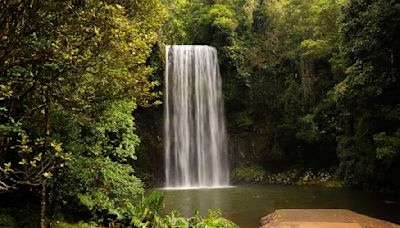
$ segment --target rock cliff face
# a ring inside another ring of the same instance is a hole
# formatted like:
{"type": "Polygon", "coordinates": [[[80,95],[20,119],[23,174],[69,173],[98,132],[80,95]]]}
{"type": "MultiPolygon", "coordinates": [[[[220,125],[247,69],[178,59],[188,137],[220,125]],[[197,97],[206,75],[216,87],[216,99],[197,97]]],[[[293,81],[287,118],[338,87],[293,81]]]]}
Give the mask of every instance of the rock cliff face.
{"type": "Polygon", "coordinates": [[[364,227],[375,228],[389,228],[400,227],[399,225],[380,220],[356,213],[352,211],[343,209],[283,209],[281,210],[277,210],[273,213],[266,216],[260,219],[260,228],[317,228],[321,227],[326,228],[360,228],[364,227]]]}

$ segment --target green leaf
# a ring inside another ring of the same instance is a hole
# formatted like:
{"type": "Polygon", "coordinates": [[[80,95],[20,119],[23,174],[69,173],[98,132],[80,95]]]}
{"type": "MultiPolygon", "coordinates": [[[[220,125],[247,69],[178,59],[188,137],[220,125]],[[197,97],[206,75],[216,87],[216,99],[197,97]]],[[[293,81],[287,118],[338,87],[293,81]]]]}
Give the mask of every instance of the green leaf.
{"type": "Polygon", "coordinates": [[[51,178],[53,175],[53,174],[49,172],[45,172],[44,174],[43,172],[43,176],[47,178],[51,178]]]}
{"type": "Polygon", "coordinates": [[[27,165],[28,163],[26,159],[22,159],[19,163],[18,161],[18,164],[23,165],[27,165]]]}

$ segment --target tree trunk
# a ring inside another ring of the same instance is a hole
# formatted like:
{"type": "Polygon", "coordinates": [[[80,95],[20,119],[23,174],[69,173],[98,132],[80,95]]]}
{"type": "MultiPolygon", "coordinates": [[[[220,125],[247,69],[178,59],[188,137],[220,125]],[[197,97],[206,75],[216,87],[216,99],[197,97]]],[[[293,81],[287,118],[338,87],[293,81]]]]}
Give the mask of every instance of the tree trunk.
{"type": "Polygon", "coordinates": [[[47,190],[47,179],[44,179],[42,183],[41,196],[41,202],[40,219],[40,228],[46,228],[46,208],[47,190]]]}
{"type": "MultiPolygon", "coordinates": [[[[45,138],[43,156],[46,152],[50,141],[50,130],[51,126],[50,115],[50,108],[51,102],[49,98],[49,96],[47,96],[45,106],[45,138]]],[[[47,190],[47,177],[45,177],[42,183],[41,196],[41,200],[40,221],[40,226],[41,228],[45,228],[46,226],[46,210],[47,190]]]]}
{"type": "Polygon", "coordinates": [[[51,102],[49,98],[46,98],[45,109],[45,135],[44,150],[45,148],[44,154],[47,150],[47,148],[49,144],[50,138],[50,130],[51,126],[50,115],[50,108],[51,102]]]}

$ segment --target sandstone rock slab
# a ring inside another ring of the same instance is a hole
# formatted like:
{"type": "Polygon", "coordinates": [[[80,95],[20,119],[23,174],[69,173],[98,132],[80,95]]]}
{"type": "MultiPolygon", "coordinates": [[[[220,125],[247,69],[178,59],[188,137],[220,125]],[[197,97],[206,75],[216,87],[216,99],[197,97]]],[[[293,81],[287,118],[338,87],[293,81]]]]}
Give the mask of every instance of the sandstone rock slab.
{"type": "Polygon", "coordinates": [[[325,228],[396,228],[400,228],[400,226],[396,224],[373,218],[345,209],[283,209],[281,210],[277,210],[273,213],[266,216],[260,219],[260,228],[325,228]]]}

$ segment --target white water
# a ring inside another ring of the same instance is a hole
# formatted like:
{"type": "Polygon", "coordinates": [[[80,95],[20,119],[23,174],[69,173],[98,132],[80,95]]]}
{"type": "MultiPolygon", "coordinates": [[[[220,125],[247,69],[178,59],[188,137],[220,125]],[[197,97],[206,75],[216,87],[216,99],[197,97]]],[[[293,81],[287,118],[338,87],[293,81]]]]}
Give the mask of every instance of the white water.
{"type": "Polygon", "coordinates": [[[167,188],[220,187],[229,185],[229,178],[226,142],[225,122],[221,89],[221,80],[216,49],[208,46],[174,45],[166,48],[165,96],[165,174],[167,188]]]}

